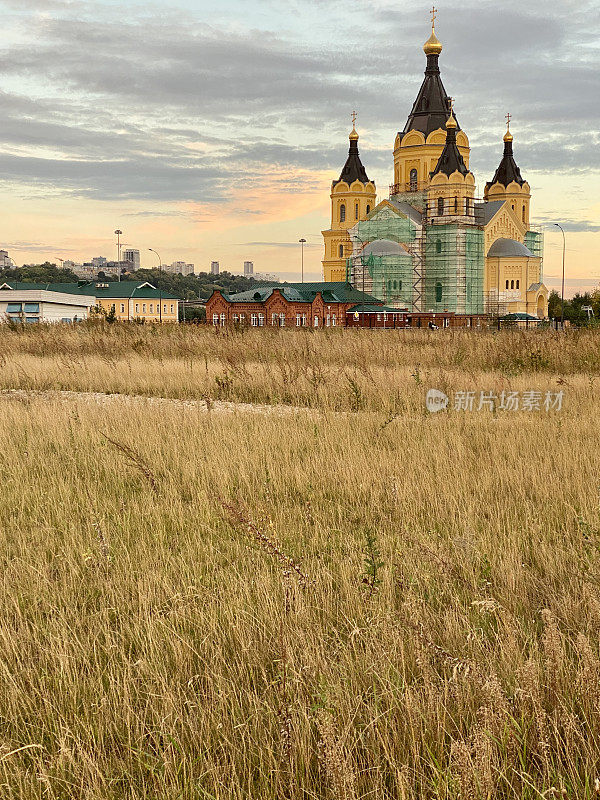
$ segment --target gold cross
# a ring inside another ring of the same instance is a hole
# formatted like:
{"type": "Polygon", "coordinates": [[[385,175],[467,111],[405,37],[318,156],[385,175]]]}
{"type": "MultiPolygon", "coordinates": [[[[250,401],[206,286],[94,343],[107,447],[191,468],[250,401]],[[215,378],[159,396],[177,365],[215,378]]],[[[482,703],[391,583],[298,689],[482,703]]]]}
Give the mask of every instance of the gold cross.
{"type": "Polygon", "coordinates": [[[450,106],[450,110],[451,114],[453,114],[453,110],[455,99],[456,98],[451,97],[449,98],[450,106]]]}
{"type": "Polygon", "coordinates": [[[355,129],[356,125],[357,113],[356,111],[353,111],[351,116],[352,116],[353,125],[353,129],[355,129]]]}
{"type": "Polygon", "coordinates": [[[507,113],[506,117],[507,121],[507,127],[509,128],[512,117],[510,113],[507,113]]]}
{"type": "Polygon", "coordinates": [[[436,26],[435,25],[436,16],[438,12],[438,10],[434,5],[431,12],[432,18],[432,27],[436,26]]]}

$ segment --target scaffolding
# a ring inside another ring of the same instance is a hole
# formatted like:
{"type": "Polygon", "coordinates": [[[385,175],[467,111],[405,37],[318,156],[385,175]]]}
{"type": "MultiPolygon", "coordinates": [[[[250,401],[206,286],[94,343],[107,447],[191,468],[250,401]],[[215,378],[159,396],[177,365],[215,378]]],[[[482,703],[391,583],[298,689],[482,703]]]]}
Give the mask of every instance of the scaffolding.
{"type": "Polygon", "coordinates": [[[411,310],[420,309],[422,292],[422,228],[415,220],[389,209],[384,209],[372,218],[358,223],[349,233],[353,248],[353,254],[347,261],[347,279],[353,286],[374,296],[389,306],[411,310]]]}
{"type": "Polygon", "coordinates": [[[358,223],[349,233],[353,255],[347,259],[347,279],[353,286],[374,296],[389,306],[408,309],[414,312],[447,312],[472,315],[484,313],[484,228],[476,223],[473,200],[469,199],[466,209],[447,203],[443,216],[438,214],[439,205],[435,205],[435,218],[424,219],[416,208],[394,198],[398,214],[391,208],[384,208],[369,219],[358,223]]]}
{"type": "Polygon", "coordinates": [[[530,229],[525,235],[524,245],[529,249],[533,256],[541,259],[540,265],[539,282],[544,283],[544,237],[541,231],[542,230],[530,229]]]}
{"type": "Polygon", "coordinates": [[[425,251],[424,307],[426,311],[442,312],[446,311],[461,314],[481,314],[484,310],[484,233],[482,229],[471,224],[457,221],[449,224],[432,225],[427,228],[425,251]]]}

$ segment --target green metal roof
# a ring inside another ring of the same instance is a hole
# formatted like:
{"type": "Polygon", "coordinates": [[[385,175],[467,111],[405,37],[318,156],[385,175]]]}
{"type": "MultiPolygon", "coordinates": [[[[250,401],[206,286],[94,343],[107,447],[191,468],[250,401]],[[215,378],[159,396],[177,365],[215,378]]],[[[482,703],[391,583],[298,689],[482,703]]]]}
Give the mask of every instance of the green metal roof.
{"type": "Polygon", "coordinates": [[[98,299],[103,298],[109,299],[128,298],[178,300],[176,296],[164,291],[162,292],[151,284],[141,281],[125,281],[108,283],[108,288],[97,285],[107,283],[102,281],[93,281],[73,283],[30,283],[7,280],[3,282],[14,289],[23,290],[30,290],[34,289],[78,295],[93,296],[98,299]]]}
{"type": "Polygon", "coordinates": [[[537,317],[524,312],[516,312],[503,316],[501,319],[505,321],[539,321],[541,320],[537,317]]]}
{"type": "Polygon", "coordinates": [[[264,302],[272,295],[274,291],[279,290],[287,301],[312,303],[319,292],[325,303],[357,303],[361,302],[375,304],[379,302],[375,297],[354,288],[351,284],[344,282],[310,282],[308,283],[280,283],[259,287],[240,293],[229,295],[223,294],[224,298],[232,303],[241,303],[264,302]]]}

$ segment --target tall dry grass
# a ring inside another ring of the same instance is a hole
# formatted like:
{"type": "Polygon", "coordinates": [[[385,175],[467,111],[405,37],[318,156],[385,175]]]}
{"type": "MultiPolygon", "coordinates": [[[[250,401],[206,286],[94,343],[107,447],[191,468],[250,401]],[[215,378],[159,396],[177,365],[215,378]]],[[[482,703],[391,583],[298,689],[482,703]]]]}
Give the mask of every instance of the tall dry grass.
{"type": "Polygon", "coordinates": [[[477,334],[466,331],[396,331],[251,329],[240,332],[190,326],[166,328],[99,324],[72,328],[56,327],[16,330],[0,327],[0,388],[17,388],[113,392],[197,399],[209,398],[242,402],[297,405],[334,410],[375,410],[392,415],[403,411],[407,387],[432,383],[441,388],[468,388],[492,381],[495,387],[530,382],[530,375],[555,384],[557,379],[579,376],[593,383],[600,372],[600,349],[595,331],[575,331],[563,336],[549,331],[508,331],[477,334]]]}
{"type": "MultiPolygon", "coordinates": [[[[463,342],[476,353],[468,370],[414,359],[418,348],[455,348],[461,337],[396,339],[402,362],[390,367],[377,348],[393,350],[392,341],[343,334],[329,337],[342,359],[344,342],[365,354],[364,368],[390,375],[385,390],[361,383],[361,404],[340,393],[348,414],[331,413],[337,389],[326,390],[312,412],[285,416],[203,413],[197,408],[127,404],[100,406],[48,397],[2,396],[0,530],[3,588],[0,600],[0,788],[9,800],[197,800],[280,800],[284,798],[477,800],[596,797],[600,748],[600,548],[598,391],[592,373],[545,369],[509,375],[487,366],[484,355],[505,344],[492,337],[463,342]],[[448,388],[480,387],[565,388],[563,413],[424,414],[423,402],[429,379],[445,377],[448,388]],[[402,401],[394,415],[388,413],[396,396],[402,401]]],[[[57,350],[24,353],[30,333],[18,349],[5,349],[4,384],[56,380],[57,350]],[[5,371],[38,358],[39,375],[5,371]]],[[[145,354],[149,392],[170,380],[168,394],[188,395],[184,358],[155,350],[145,354]]],[[[107,355],[99,344],[99,355],[81,354],[84,365],[62,376],[65,388],[86,388],[107,355]]],[[[124,351],[97,379],[114,379],[123,390],[138,391],[131,352],[124,351]]],[[[254,337],[235,341],[245,359],[247,351],[284,341],[254,337]]],[[[327,342],[290,331],[290,348],[321,347],[327,342]]],[[[67,331],[65,347],[86,341],[87,332],[67,331]]],[[[268,402],[269,385],[256,380],[268,402]]],[[[210,334],[192,332],[208,344],[210,334]]]]}

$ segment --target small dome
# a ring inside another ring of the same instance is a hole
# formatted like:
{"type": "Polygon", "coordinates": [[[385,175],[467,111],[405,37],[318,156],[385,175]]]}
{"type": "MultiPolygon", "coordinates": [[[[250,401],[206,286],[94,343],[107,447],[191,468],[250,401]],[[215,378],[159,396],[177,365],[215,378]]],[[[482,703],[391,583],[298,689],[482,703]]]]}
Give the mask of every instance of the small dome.
{"type": "Polygon", "coordinates": [[[379,239],[381,240],[376,240],[366,245],[362,252],[363,256],[375,255],[376,256],[399,255],[407,255],[406,251],[399,243],[386,239],[379,239]]]}
{"type": "Polygon", "coordinates": [[[432,27],[432,33],[430,37],[427,41],[424,46],[424,51],[426,55],[439,55],[442,51],[443,47],[441,42],[438,39],[435,33],[435,29],[432,27]]]}
{"type": "Polygon", "coordinates": [[[446,128],[449,129],[455,129],[458,127],[457,122],[454,116],[452,110],[450,116],[448,119],[446,123],[446,128]]]}
{"type": "Polygon", "coordinates": [[[350,141],[358,141],[359,139],[359,135],[354,127],[352,131],[349,136],[350,141]]]}
{"type": "Polygon", "coordinates": [[[513,142],[513,136],[510,132],[510,130],[508,130],[504,137],[504,141],[505,143],[509,142],[513,142]]]}
{"type": "Polygon", "coordinates": [[[488,257],[534,257],[532,252],[523,244],[515,240],[504,238],[500,238],[493,243],[488,253],[488,257]]]}

